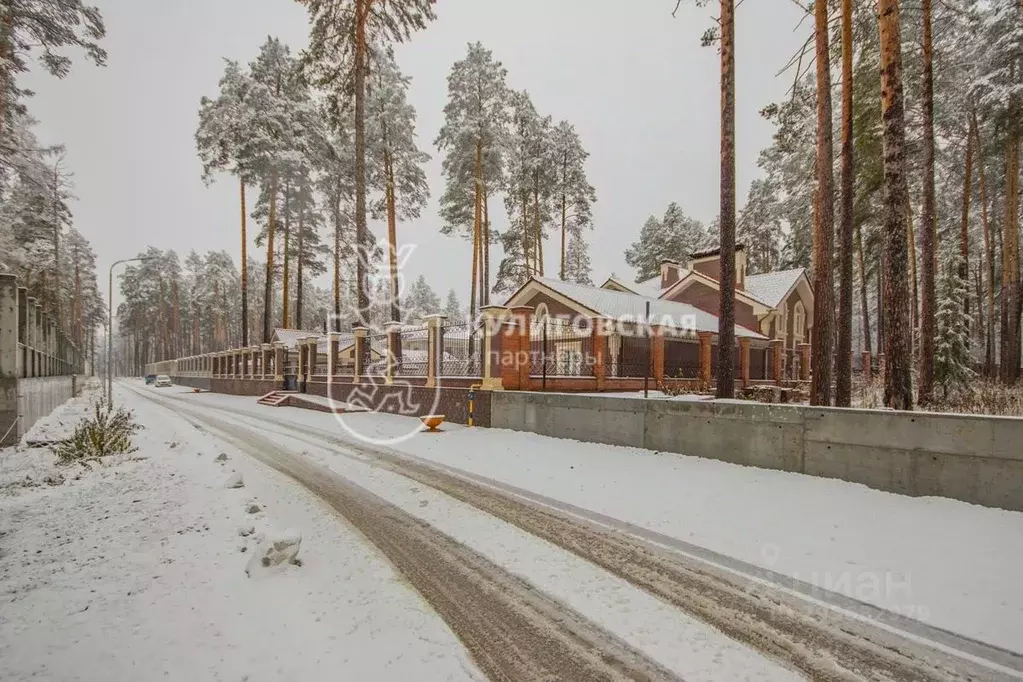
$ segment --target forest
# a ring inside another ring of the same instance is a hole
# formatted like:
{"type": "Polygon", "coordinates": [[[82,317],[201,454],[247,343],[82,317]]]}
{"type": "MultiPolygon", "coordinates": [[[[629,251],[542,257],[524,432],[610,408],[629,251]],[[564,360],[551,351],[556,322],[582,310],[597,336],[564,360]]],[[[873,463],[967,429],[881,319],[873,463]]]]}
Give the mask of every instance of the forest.
{"type": "MultiPolygon", "coordinates": [[[[708,11],[703,43],[720,55],[720,212],[706,228],[674,203],[641,224],[625,259],[644,278],[664,251],[714,243],[722,249],[720,345],[734,345],[732,255],[737,242],[745,244],[755,271],[808,267],[815,292],[810,403],[851,405],[853,353],[863,350],[884,356],[883,405],[904,409],[969,392],[979,378],[1017,384],[1021,365],[1019,229],[1023,4],[1010,0],[919,0],[835,0],[800,4],[805,43],[778,72],[792,84],[780,101],[764,104],[760,113],[776,126],[773,141],[759,156],[760,173],[739,207],[735,175],[735,27],[743,14],[734,0],[668,0],[664,12],[691,1],[708,11]]],[[[275,327],[343,326],[404,319],[398,229],[420,217],[431,195],[422,166],[433,152],[442,157],[443,187],[436,187],[444,233],[465,239],[471,275],[466,287],[468,315],[537,274],[590,283],[589,247],[596,191],[586,178],[587,149],[570,121],[556,121],[536,108],[527,91],[511,87],[507,68],[483,44],[473,42],[449,70],[443,123],[427,152],[393,49],[436,19],[431,0],[297,0],[309,12],[309,45],[297,52],[270,36],[249,64],[225,60],[219,90],[200,100],[194,140],[204,181],[237,184],[240,259],[225,253],[189,254],[183,264],[170,252],[128,272],[118,319],[140,355],[150,360],[218,345],[266,342],[275,327]],[[367,226],[370,219],[386,222],[386,238],[378,242],[367,226]],[[509,228],[498,232],[490,219],[503,207],[509,228]],[[331,280],[328,292],[312,285],[323,274],[331,280]]],[[[89,246],[73,229],[67,205],[71,182],[61,167],[59,147],[41,148],[31,134],[32,120],[16,79],[34,50],[43,68],[60,78],[71,66],[59,50],[76,45],[95,63],[104,63],[102,19],[78,0],[32,0],[8,22],[2,134],[4,153],[1,232],[5,262],[59,312],[63,324],[86,338],[101,314],[89,246]],[[68,25],[47,27],[57,14],[30,11],[60,5],[68,25]]],[[[722,353],[716,371],[718,395],[727,398],[735,389],[731,354],[722,353]]]]}
{"type": "Polygon", "coordinates": [[[83,54],[87,60],[99,66],[105,65],[106,53],[99,44],[106,32],[100,12],[78,0],[32,0],[18,3],[0,2],[0,197],[0,272],[15,273],[30,297],[37,300],[88,359],[94,355],[97,330],[106,324],[106,307],[98,289],[95,254],[88,239],[75,227],[70,205],[74,197],[74,182],[65,162],[66,149],[60,144],[42,145],[35,132],[39,122],[31,113],[32,92],[24,86],[23,78],[33,67],[59,80],[68,74],[73,64],[68,52],[83,54]]]}

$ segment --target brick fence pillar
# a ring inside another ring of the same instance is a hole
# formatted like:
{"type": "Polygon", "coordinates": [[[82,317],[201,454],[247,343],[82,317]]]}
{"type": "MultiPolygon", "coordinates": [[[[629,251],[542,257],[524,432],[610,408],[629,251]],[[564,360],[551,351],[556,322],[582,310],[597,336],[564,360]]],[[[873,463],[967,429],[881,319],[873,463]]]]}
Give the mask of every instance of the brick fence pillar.
{"type": "Polygon", "coordinates": [[[481,318],[483,326],[482,351],[482,388],[486,390],[503,390],[502,362],[503,336],[504,324],[510,313],[507,307],[495,305],[488,305],[481,308],[481,318]]]}
{"type": "Polygon", "coordinates": [[[607,345],[607,337],[606,320],[603,318],[592,318],[592,332],[591,343],[593,374],[595,379],[597,392],[603,391],[606,383],[607,369],[606,365],[607,345]]]}
{"type": "Polygon", "coordinates": [[[398,372],[398,364],[402,356],[401,339],[401,331],[403,324],[399,321],[392,320],[384,324],[387,342],[386,351],[385,380],[385,384],[389,385],[394,383],[394,378],[398,372]]]}
{"type": "Polygon", "coordinates": [[[29,332],[32,360],[31,362],[32,366],[31,377],[37,377],[42,376],[41,355],[41,343],[42,339],[41,322],[41,306],[35,298],[29,298],[28,305],[29,327],[29,332]]]}
{"type": "Polygon", "coordinates": [[[287,348],[283,342],[278,341],[271,343],[273,362],[273,380],[279,387],[285,379],[283,375],[285,369],[287,348]]]}
{"type": "Polygon", "coordinates": [[[360,383],[362,378],[365,373],[365,362],[367,357],[369,328],[365,327],[357,327],[353,329],[354,335],[354,354],[355,358],[353,383],[360,383]]]}
{"type": "Polygon", "coordinates": [[[327,335],[328,339],[328,351],[327,366],[329,381],[332,381],[338,372],[338,365],[341,333],[338,331],[329,331],[327,335]]]}
{"type": "Polygon", "coordinates": [[[19,326],[18,283],[15,275],[3,272],[0,276],[0,447],[15,446],[20,439],[22,428],[17,422],[19,413],[18,398],[18,334],[19,326]]]}
{"type": "Polygon", "coordinates": [[[651,358],[652,374],[655,386],[662,386],[664,381],[665,356],[664,358],[665,346],[664,329],[662,325],[651,325],[651,358]]]}
{"type": "Polygon", "coordinates": [[[739,356],[740,364],[740,376],[741,386],[744,388],[748,387],[750,383],[750,337],[741,337],[738,339],[740,352],[739,356]]]}
{"type": "Polygon", "coordinates": [[[707,385],[711,384],[712,369],[711,365],[712,351],[712,344],[713,332],[698,332],[700,368],[699,373],[700,384],[707,385]]]}
{"type": "Polygon", "coordinates": [[[441,364],[443,357],[443,350],[442,329],[447,316],[438,314],[424,317],[427,328],[427,372],[426,387],[434,387],[442,371],[441,364]]]}
{"type": "Polygon", "coordinates": [[[800,359],[799,376],[800,381],[808,381],[810,378],[811,368],[811,345],[807,343],[801,343],[797,345],[800,359]]]}
{"type": "Polygon", "coordinates": [[[515,364],[517,371],[517,382],[520,390],[531,390],[531,381],[532,359],[531,333],[535,308],[530,306],[521,306],[510,309],[512,318],[516,320],[515,330],[517,335],[517,344],[519,351],[516,355],[515,364]]]}
{"type": "Polygon", "coordinates": [[[519,322],[510,312],[499,330],[500,340],[499,344],[500,348],[500,374],[503,388],[507,390],[520,390],[520,382],[519,364],[520,360],[520,335],[517,326],[519,322]]]}
{"type": "Polygon", "coordinates": [[[30,352],[27,347],[28,345],[28,319],[27,315],[28,301],[27,288],[23,287],[18,287],[18,338],[23,347],[21,350],[19,358],[21,363],[21,368],[20,372],[21,376],[29,376],[28,373],[30,366],[30,352]]]}
{"type": "Polygon", "coordinates": [[[769,342],[771,370],[771,379],[777,384],[781,384],[783,380],[782,367],[782,355],[784,348],[784,341],[780,339],[774,339],[769,342]]]}

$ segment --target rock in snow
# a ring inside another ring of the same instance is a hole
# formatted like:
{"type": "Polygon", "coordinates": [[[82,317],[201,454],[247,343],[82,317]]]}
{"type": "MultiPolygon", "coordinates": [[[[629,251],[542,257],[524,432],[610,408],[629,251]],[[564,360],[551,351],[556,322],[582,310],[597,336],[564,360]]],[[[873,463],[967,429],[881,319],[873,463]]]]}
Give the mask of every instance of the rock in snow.
{"type": "Polygon", "coordinates": [[[253,514],[259,513],[262,509],[259,504],[252,502],[247,504],[245,509],[246,513],[253,514]]]}
{"type": "Polygon", "coordinates": [[[258,570],[284,565],[300,563],[297,557],[301,545],[302,537],[300,533],[290,528],[280,533],[272,534],[268,539],[261,543],[245,568],[246,575],[251,576],[258,570]]]}
{"type": "Polygon", "coordinates": [[[238,528],[238,532],[239,536],[243,537],[247,537],[253,535],[255,531],[254,525],[243,525],[238,528]]]}
{"type": "Polygon", "coordinates": [[[219,462],[225,462],[228,460],[228,456],[224,453],[220,453],[215,459],[214,461],[219,462]]]}
{"type": "Polygon", "coordinates": [[[224,483],[224,487],[230,489],[235,489],[244,487],[244,483],[242,475],[240,472],[235,472],[226,479],[224,483]]]}

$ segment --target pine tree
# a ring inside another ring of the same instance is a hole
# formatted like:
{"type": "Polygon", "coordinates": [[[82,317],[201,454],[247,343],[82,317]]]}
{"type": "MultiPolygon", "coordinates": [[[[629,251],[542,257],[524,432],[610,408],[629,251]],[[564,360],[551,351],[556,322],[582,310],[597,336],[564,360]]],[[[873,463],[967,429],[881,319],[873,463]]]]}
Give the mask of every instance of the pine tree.
{"type": "Polygon", "coordinates": [[[107,54],[98,44],[105,36],[105,26],[99,9],[84,4],[83,0],[8,0],[0,4],[0,134],[4,129],[13,104],[11,96],[22,94],[15,86],[16,75],[28,71],[30,62],[37,62],[52,76],[63,79],[70,71],[72,60],[63,53],[69,47],[83,50],[90,61],[100,66],[105,65],[107,54]]]}
{"type": "Polygon", "coordinates": [[[340,110],[352,107],[354,118],[355,187],[356,289],[361,324],[368,326],[369,298],[367,272],[369,255],[366,250],[370,241],[367,224],[367,206],[366,83],[373,54],[370,46],[383,46],[407,40],[413,31],[425,28],[427,22],[433,19],[432,0],[391,0],[387,2],[370,0],[297,0],[307,8],[312,26],[305,62],[313,84],[327,90],[337,119],[340,110]]]}
{"type": "Polygon", "coordinates": [[[407,321],[418,321],[427,315],[436,314],[441,311],[441,303],[439,298],[430,286],[422,274],[409,287],[403,306],[407,321]]]}
{"type": "Polygon", "coordinates": [[[503,147],[509,123],[509,93],[506,83],[507,71],[482,44],[477,42],[469,45],[466,57],[454,64],[448,78],[448,101],[444,108],[445,121],[434,143],[439,151],[445,152],[442,168],[445,180],[445,190],[441,198],[442,234],[461,234],[472,243],[470,317],[475,317],[480,292],[485,303],[489,289],[489,221],[484,218],[487,212],[486,204],[489,194],[500,189],[504,182],[503,147]]]}
{"type": "Polygon", "coordinates": [[[374,219],[386,218],[388,227],[388,257],[390,288],[388,298],[391,302],[388,319],[401,320],[396,225],[398,221],[417,220],[429,197],[429,190],[423,165],[431,158],[417,147],[415,130],[416,110],[407,100],[407,91],[410,79],[401,74],[390,50],[379,50],[380,56],[370,77],[371,87],[368,98],[368,129],[370,142],[367,151],[369,162],[369,185],[383,194],[370,206],[374,219]]]}
{"type": "Polygon", "coordinates": [[[934,383],[935,327],[935,272],[936,264],[935,167],[933,53],[931,11],[931,0],[922,0],[923,46],[922,108],[923,112],[923,197],[921,215],[921,289],[919,370],[918,375],[918,403],[925,404],[930,401],[934,383]]]}
{"type": "Polygon", "coordinates": [[[783,233],[781,221],[777,213],[777,201],[774,188],[768,180],[758,179],[751,183],[746,204],[738,216],[736,240],[746,246],[750,273],[761,273],[770,272],[778,268],[781,256],[781,237],[783,233]]]}
{"type": "Polygon", "coordinates": [[[884,155],[884,254],[883,258],[885,351],[886,363],[884,401],[889,408],[911,410],[913,403],[911,380],[911,344],[909,280],[909,265],[907,255],[907,210],[905,167],[905,130],[899,10],[899,0],[879,0],[879,30],[881,50],[882,80],[881,84],[884,155]]]}
{"type": "Polygon", "coordinates": [[[248,346],[249,310],[248,306],[247,231],[246,184],[254,180],[253,173],[259,160],[250,157],[254,150],[248,143],[249,133],[254,123],[248,98],[253,84],[248,75],[236,61],[226,60],[225,72],[220,81],[220,93],[216,101],[203,97],[200,102],[199,121],[195,137],[197,149],[203,168],[203,180],[208,186],[212,181],[214,171],[228,170],[238,178],[239,184],[241,226],[241,331],[242,345],[248,346]]]}
{"type": "MultiPolygon", "coordinates": [[[[813,251],[814,311],[814,330],[811,340],[811,360],[812,372],[810,394],[810,405],[829,405],[831,401],[831,384],[834,343],[832,326],[834,315],[832,260],[834,256],[834,200],[832,118],[828,8],[827,2],[814,2],[815,25],[817,104],[817,139],[816,168],[817,186],[815,200],[813,251]]],[[[843,362],[850,361],[847,355],[843,362]]]]}
{"type": "Polygon", "coordinates": [[[628,264],[637,270],[637,283],[659,276],[661,263],[665,259],[685,262],[691,254],[710,245],[712,239],[702,223],[685,215],[681,208],[676,202],[672,202],[667,208],[661,220],[651,215],[641,230],[639,240],[635,242],[626,250],[625,259],[628,264]]]}
{"type": "Polygon", "coordinates": [[[935,346],[934,383],[942,388],[944,400],[948,401],[951,394],[969,390],[969,384],[974,375],[970,365],[971,360],[969,335],[970,317],[965,310],[964,303],[968,295],[968,287],[960,275],[960,257],[955,248],[948,248],[942,264],[940,287],[937,304],[935,346]]]}
{"type": "Polygon", "coordinates": [[[848,408],[851,404],[852,383],[851,378],[852,327],[853,309],[853,277],[854,219],[853,210],[855,175],[854,161],[853,58],[854,51],[852,18],[852,0],[842,0],[841,9],[842,93],[840,171],[840,205],[838,233],[838,252],[839,296],[837,324],[837,341],[835,357],[835,406],[848,408]]]}
{"type": "MultiPolygon", "coordinates": [[[[596,191],[586,178],[585,161],[588,156],[574,127],[568,121],[561,121],[552,130],[550,136],[550,153],[553,165],[554,184],[553,189],[555,208],[560,217],[561,251],[559,276],[563,280],[571,280],[567,273],[568,249],[569,242],[573,239],[577,242],[577,262],[581,253],[585,255],[584,233],[586,229],[592,229],[592,205],[596,200],[596,191]]],[[[574,271],[576,282],[580,274],[578,264],[574,271]]],[[[589,280],[588,263],[584,279],[589,280]]]]}
{"type": "Polygon", "coordinates": [[[443,313],[447,316],[449,324],[456,324],[461,322],[463,315],[462,309],[456,293],[454,289],[450,289],[447,295],[443,313]]]}
{"type": "Polygon", "coordinates": [[[591,263],[588,251],[588,245],[582,235],[574,231],[569,233],[569,239],[565,259],[564,280],[580,284],[592,285],[591,272],[591,263]]]}
{"type": "Polygon", "coordinates": [[[506,143],[507,182],[506,186],[505,207],[509,217],[509,228],[501,237],[505,255],[500,265],[494,288],[496,292],[516,290],[532,275],[544,276],[544,262],[542,248],[548,226],[553,220],[555,171],[550,143],[551,118],[539,116],[527,92],[512,92],[509,98],[512,113],[510,129],[506,143]]]}

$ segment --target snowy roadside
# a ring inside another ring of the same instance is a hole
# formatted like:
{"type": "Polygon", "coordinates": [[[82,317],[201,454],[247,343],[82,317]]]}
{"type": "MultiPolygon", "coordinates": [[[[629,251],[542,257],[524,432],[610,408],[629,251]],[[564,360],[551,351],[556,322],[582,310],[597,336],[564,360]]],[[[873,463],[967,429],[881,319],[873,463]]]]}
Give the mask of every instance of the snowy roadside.
{"type": "MultiPolygon", "coordinates": [[[[912,498],[873,490],[861,485],[632,448],[599,445],[500,430],[471,429],[450,424],[445,433],[413,438],[395,447],[408,453],[477,474],[643,527],[724,554],[991,644],[1017,651],[1023,638],[1023,590],[1016,567],[1023,563],[1023,515],[940,498],[912,498]]],[[[249,398],[202,393],[186,400],[219,405],[337,432],[340,438],[350,438],[331,415],[298,409],[262,408],[249,398]]],[[[408,431],[410,419],[385,414],[353,414],[342,417],[350,427],[370,436],[387,437],[408,431]]]]}
{"type": "Polygon", "coordinates": [[[119,680],[192,679],[212,680],[347,679],[411,679],[470,680],[483,678],[451,631],[364,540],[310,493],[158,407],[115,388],[116,400],[130,404],[144,428],[136,437],[139,452],[117,458],[74,479],[68,467],[56,467],[53,455],[44,449],[0,450],[3,480],[22,480],[25,466],[32,476],[57,469],[68,479],[59,486],[7,485],[0,496],[0,660],[4,661],[4,679],[119,680]],[[245,575],[258,540],[239,535],[250,526],[258,536],[293,527],[301,533],[301,566],[285,565],[245,575]],[[228,488],[225,484],[232,473],[241,473],[244,487],[228,488]],[[254,502],[262,510],[251,515],[246,508],[254,502]]]}

